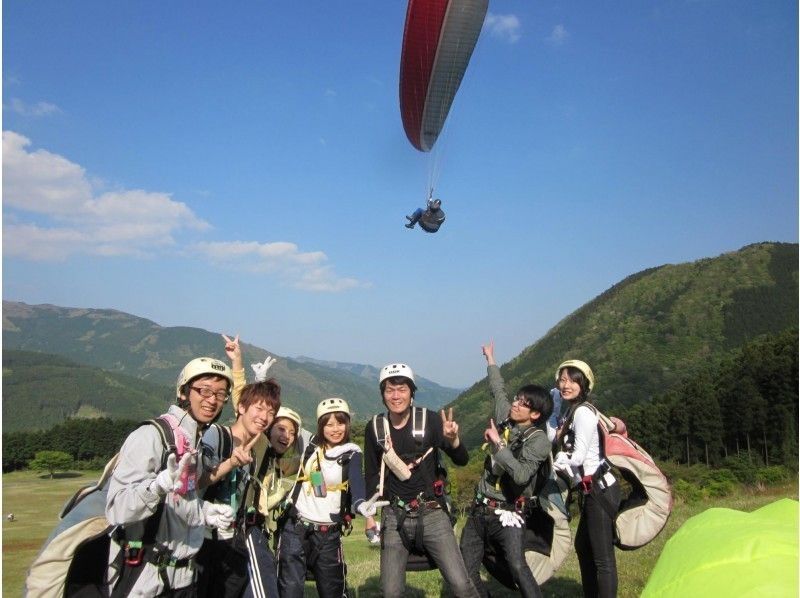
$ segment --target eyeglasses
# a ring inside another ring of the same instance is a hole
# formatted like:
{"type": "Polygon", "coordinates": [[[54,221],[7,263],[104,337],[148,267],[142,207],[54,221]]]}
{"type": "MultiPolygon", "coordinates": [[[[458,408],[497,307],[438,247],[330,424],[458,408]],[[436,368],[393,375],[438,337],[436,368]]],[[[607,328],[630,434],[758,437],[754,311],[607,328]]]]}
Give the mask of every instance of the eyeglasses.
{"type": "Polygon", "coordinates": [[[515,397],[512,402],[513,403],[518,403],[519,405],[528,409],[532,408],[528,400],[522,397],[515,397]]]}
{"type": "Polygon", "coordinates": [[[209,399],[213,397],[220,402],[227,402],[229,394],[228,391],[222,391],[214,392],[211,388],[205,387],[189,387],[195,391],[199,394],[204,398],[209,399]]]}

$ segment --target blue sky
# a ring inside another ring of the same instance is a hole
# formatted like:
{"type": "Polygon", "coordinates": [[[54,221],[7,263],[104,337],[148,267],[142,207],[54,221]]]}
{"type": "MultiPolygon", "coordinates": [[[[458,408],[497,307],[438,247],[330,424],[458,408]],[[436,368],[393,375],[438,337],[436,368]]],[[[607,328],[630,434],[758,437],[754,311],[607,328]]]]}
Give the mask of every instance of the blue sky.
{"type": "Polygon", "coordinates": [[[434,155],[417,152],[404,137],[398,103],[398,76],[405,7],[401,0],[190,2],[4,1],[3,13],[3,299],[122,310],[167,326],[184,325],[234,334],[276,353],[382,365],[399,359],[440,384],[467,387],[485,374],[480,344],[494,338],[499,360],[508,361],[567,315],[618,281],[645,268],[718,255],[756,241],[798,241],[798,87],[797,2],[789,1],[494,2],[434,155]],[[431,171],[448,220],[436,236],[403,227],[405,215],[424,202],[431,171]]]}

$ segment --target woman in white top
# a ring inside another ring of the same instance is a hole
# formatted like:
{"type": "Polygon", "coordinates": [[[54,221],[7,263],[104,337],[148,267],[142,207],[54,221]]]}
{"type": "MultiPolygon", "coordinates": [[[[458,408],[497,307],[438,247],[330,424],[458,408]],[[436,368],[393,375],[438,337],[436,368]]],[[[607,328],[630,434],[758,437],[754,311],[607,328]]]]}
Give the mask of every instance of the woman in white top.
{"type": "Polygon", "coordinates": [[[323,598],[346,598],[346,569],[342,548],[342,532],[349,529],[349,523],[354,511],[366,517],[375,516],[377,505],[373,500],[365,501],[365,484],[362,472],[362,452],[359,446],[350,441],[350,411],[346,402],[338,397],[322,400],[317,409],[317,431],[305,451],[302,460],[301,470],[291,494],[291,505],[279,523],[278,566],[278,587],[281,598],[303,598],[307,569],[313,572],[318,594],[323,598]]]}
{"type": "Polygon", "coordinates": [[[620,489],[603,455],[598,427],[599,419],[594,406],[586,400],[594,386],[594,375],[587,363],[577,360],[568,360],[561,364],[556,371],[556,380],[562,399],[568,402],[569,406],[565,421],[558,434],[556,441],[558,451],[554,464],[556,470],[565,471],[574,479],[581,478],[578,487],[580,493],[581,515],[575,539],[575,545],[580,567],[584,597],[616,597],[617,589],[617,574],[614,547],[614,519],[618,511],[620,499],[620,489]]]}

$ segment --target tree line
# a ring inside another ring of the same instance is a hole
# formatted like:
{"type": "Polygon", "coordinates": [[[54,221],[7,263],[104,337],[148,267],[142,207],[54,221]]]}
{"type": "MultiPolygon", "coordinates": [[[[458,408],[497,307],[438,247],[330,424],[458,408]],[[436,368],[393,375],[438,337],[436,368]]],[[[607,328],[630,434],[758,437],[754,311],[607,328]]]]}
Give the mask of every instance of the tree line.
{"type": "Polygon", "coordinates": [[[798,329],[793,328],[776,335],[764,336],[718,359],[710,358],[678,385],[648,402],[640,403],[620,413],[608,414],[620,416],[626,423],[629,435],[646,449],[655,459],[690,465],[701,463],[710,467],[719,466],[729,457],[746,458],[757,464],[780,465],[796,470],[798,462],[798,329]]]}

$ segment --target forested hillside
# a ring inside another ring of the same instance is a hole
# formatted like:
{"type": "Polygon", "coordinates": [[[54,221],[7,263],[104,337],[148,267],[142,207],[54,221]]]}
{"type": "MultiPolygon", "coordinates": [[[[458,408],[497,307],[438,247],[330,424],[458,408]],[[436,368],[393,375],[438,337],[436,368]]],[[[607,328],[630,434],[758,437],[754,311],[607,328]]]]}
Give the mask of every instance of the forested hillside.
{"type": "Polygon", "coordinates": [[[3,349],[3,393],[2,408],[4,432],[48,429],[70,417],[101,417],[139,419],[147,419],[164,411],[174,398],[174,386],[154,383],[76,363],[63,357],[50,354],[3,349]]]}
{"type": "MultiPolygon", "coordinates": [[[[145,380],[160,388],[173,385],[178,373],[187,361],[197,356],[206,355],[226,360],[220,335],[206,330],[186,327],[162,327],[151,321],[118,311],[61,307],[50,305],[31,305],[3,300],[3,348],[56,354],[78,363],[145,380]]],[[[307,358],[295,359],[280,357],[269,373],[281,382],[283,402],[297,410],[305,418],[313,418],[318,402],[332,396],[346,397],[357,419],[365,419],[379,410],[381,404],[376,377],[365,373],[378,372],[373,366],[320,361],[307,358]]],[[[420,404],[436,408],[455,399],[459,390],[444,387],[421,377],[417,399],[420,404]]],[[[84,389],[79,394],[76,389],[92,388],[94,379],[78,380],[87,370],[80,369],[71,371],[71,382],[62,388],[67,394],[59,403],[74,406],[83,401],[84,389]]],[[[41,387],[34,376],[18,370],[14,382],[17,394],[41,397],[41,387]]],[[[38,417],[8,410],[4,399],[4,426],[10,429],[23,429],[38,421],[38,417]]],[[[252,376],[249,363],[264,360],[269,351],[251,344],[241,343],[248,377],[252,376]]],[[[131,404],[131,410],[125,411],[128,404],[124,398],[114,405],[120,407],[115,416],[140,418],[138,405],[131,404]]],[[[60,419],[47,421],[48,426],[76,413],[67,407],[49,412],[60,419]]]]}
{"type": "MultiPolygon", "coordinates": [[[[591,364],[597,380],[594,399],[602,410],[612,412],[650,401],[705,368],[709,360],[723,358],[726,353],[761,335],[779,333],[798,325],[798,244],[760,243],[724,255],[687,264],[667,265],[639,272],[620,282],[561,321],[542,338],[501,368],[509,393],[525,383],[536,383],[549,387],[553,384],[555,367],[564,359],[579,358],[591,364]]],[[[490,409],[488,386],[485,379],[464,392],[453,404],[467,436],[473,446],[479,441],[490,409]]]]}

